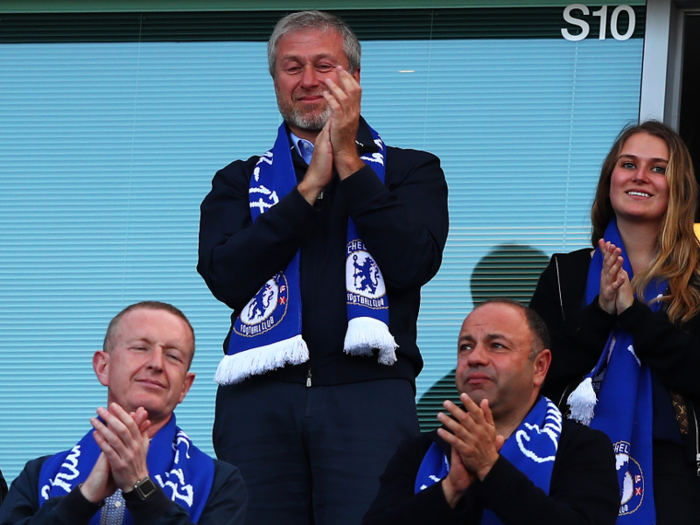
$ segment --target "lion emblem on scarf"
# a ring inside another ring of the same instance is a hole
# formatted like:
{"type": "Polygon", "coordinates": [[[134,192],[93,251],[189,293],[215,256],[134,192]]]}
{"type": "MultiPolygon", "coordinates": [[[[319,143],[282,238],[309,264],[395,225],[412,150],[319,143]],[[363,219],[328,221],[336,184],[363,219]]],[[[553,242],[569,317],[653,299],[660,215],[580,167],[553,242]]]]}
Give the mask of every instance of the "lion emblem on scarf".
{"type": "Polygon", "coordinates": [[[244,308],[240,316],[242,322],[249,325],[260,323],[269,317],[274,311],[277,305],[278,289],[277,282],[273,279],[269,279],[258,292],[244,308]]]}

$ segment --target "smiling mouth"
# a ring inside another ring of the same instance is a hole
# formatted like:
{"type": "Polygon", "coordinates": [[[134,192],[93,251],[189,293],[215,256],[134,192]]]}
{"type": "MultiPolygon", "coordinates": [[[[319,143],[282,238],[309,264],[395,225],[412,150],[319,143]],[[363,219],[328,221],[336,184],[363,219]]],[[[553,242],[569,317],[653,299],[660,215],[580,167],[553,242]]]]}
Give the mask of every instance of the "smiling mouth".
{"type": "Polygon", "coordinates": [[[295,100],[297,101],[295,102],[307,105],[317,106],[321,104],[324,100],[323,97],[302,97],[295,100]]]}
{"type": "Polygon", "coordinates": [[[652,196],[648,193],[634,190],[631,190],[626,192],[628,195],[635,196],[643,197],[648,198],[652,196]]]}
{"type": "Polygon", "coordinates": [[[303,90],[299,90],[295,95],[294,99],[298,101],[315,101],[319,100],[324,99],[323,92],[325,91],[321,90],[316,92],[303,90]]]}
{"type": "Polygon", "coordinates": [[[165,385],[157,381],[147,379],[143,379],[138,381],[140,383],[146,386],[163,389],[165,388],[165,385]]]}

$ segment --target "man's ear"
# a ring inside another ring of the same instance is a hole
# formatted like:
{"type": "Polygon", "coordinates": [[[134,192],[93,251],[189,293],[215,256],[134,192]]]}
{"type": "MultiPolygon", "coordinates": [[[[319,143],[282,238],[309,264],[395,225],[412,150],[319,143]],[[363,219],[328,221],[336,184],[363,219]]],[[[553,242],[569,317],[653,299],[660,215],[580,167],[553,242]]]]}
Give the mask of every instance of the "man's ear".
{"type": "Polygon", "coordinates": [[[108,387],[109,385],[109,365],[111,356],[108,352],[104,351],[96,351],[93,357],[93,368],[98,379],[102,385],[108,387]]]}
{"type": "Polygon", "coordinates": [[[359,83],[360,81],[360,69],[359,67],[352,73],[352,77],[359,83]]]}
{"type": "Polygon", "coordinates": [[[534,361],[534,385],[540,388],[544,381],[551,363],[552,355],[550,349],[544,349],[537,354],[534,361]]]}
{"type": "Polygon", "coordinates": [[[182,391],[181,391],[179,399],[178,404],[182,402],[187,394],[192,385],[195,378],[195,373],[191,372],[188,372],[183,383],[182,391]]]}

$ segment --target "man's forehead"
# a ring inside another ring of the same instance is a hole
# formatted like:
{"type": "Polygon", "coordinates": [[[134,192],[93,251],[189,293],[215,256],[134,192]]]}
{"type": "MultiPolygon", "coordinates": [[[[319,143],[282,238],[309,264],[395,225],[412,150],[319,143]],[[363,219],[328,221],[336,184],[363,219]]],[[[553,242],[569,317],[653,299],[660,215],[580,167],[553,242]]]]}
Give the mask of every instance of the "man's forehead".
{"type": "Polygon", "coordinates": [[[459,338],[460,341],[465,340],[474,340],[478,338],[480,339],[491,340],[502,338],[508,338],[508,334],[504,333],[501,331],[488,332],[488,331],[479,330],[479,326],[475,327],[468,327],[461,332],[459,338]]]}
{"type": "Polygon", "coordinates": [[[325,39],[336,40],[342,43],[343,39],[341,33],[332,27],[323,28],[319,27],[305,27],[290,31],[281,36],[278,45],[284,42],[288,42],[292,41],[297,42],[314,42],[325,39]]]}
{"type": "Polygon", "coordinates": [[[161,309],[141,308],[137,308],[126,313],[119,323],[117,331],[117,336],[127,340],[151,340],[158,335],[166,334],[169,339],[177,340],[181,339],[175,330],[171,329],[175,327],[180,328],[186,334],[182,343],[187,344],[191,341],[192,337],[189,327],[185,321],[173,313],[161,309]]]}
{"type": "Polygon", "coordinates": [[[286,34],[280,38],[277,50],[279,59],[292,58],[296,56],[303,50],[304,54],[317,58],[328,57],[342,58],[347,59],[344,48],[344,41],[342,35],[334,29],[330,28],[324,30],[315,28],[305,28],[286,34]]]}
{"type": "Polygon", "coordinates": [[[178,319],[174,314],[161,309],[142,307],[138,307],[132,309],[125,313],[121,321],[120,326],[138,323],[146,319],[152,323],[156,321],[164,320],[170,317],[178,319]]]}
{"type": "Polygon", "coordinates": [[[493,339],[498,337],[509,338],[528,338],[530,334],[524,313],[517,307],[504,303],[489,303],[475,308],[464,321],[460,332],[459,339],[468,338],[474,339],[478,338],[493,339]]]}

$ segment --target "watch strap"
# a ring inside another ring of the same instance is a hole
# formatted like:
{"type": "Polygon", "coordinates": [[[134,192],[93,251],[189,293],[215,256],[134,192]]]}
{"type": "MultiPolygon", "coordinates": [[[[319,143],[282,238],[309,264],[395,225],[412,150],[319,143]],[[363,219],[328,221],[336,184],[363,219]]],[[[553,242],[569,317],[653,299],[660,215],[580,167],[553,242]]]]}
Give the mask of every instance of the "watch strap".
{"type": "MultiPolygon", "coordinates": [[[[134,485],[134,489],[128,493],[123,494],[126,500],[128,496],[136,496],[133,499],[147,500],[150,497],[157,491],[157,487],[150,477],[151,476],[147,476],[139,481],[134,485]]],[[[131,497],[127,499],[132,499],[131,497]]]]}

